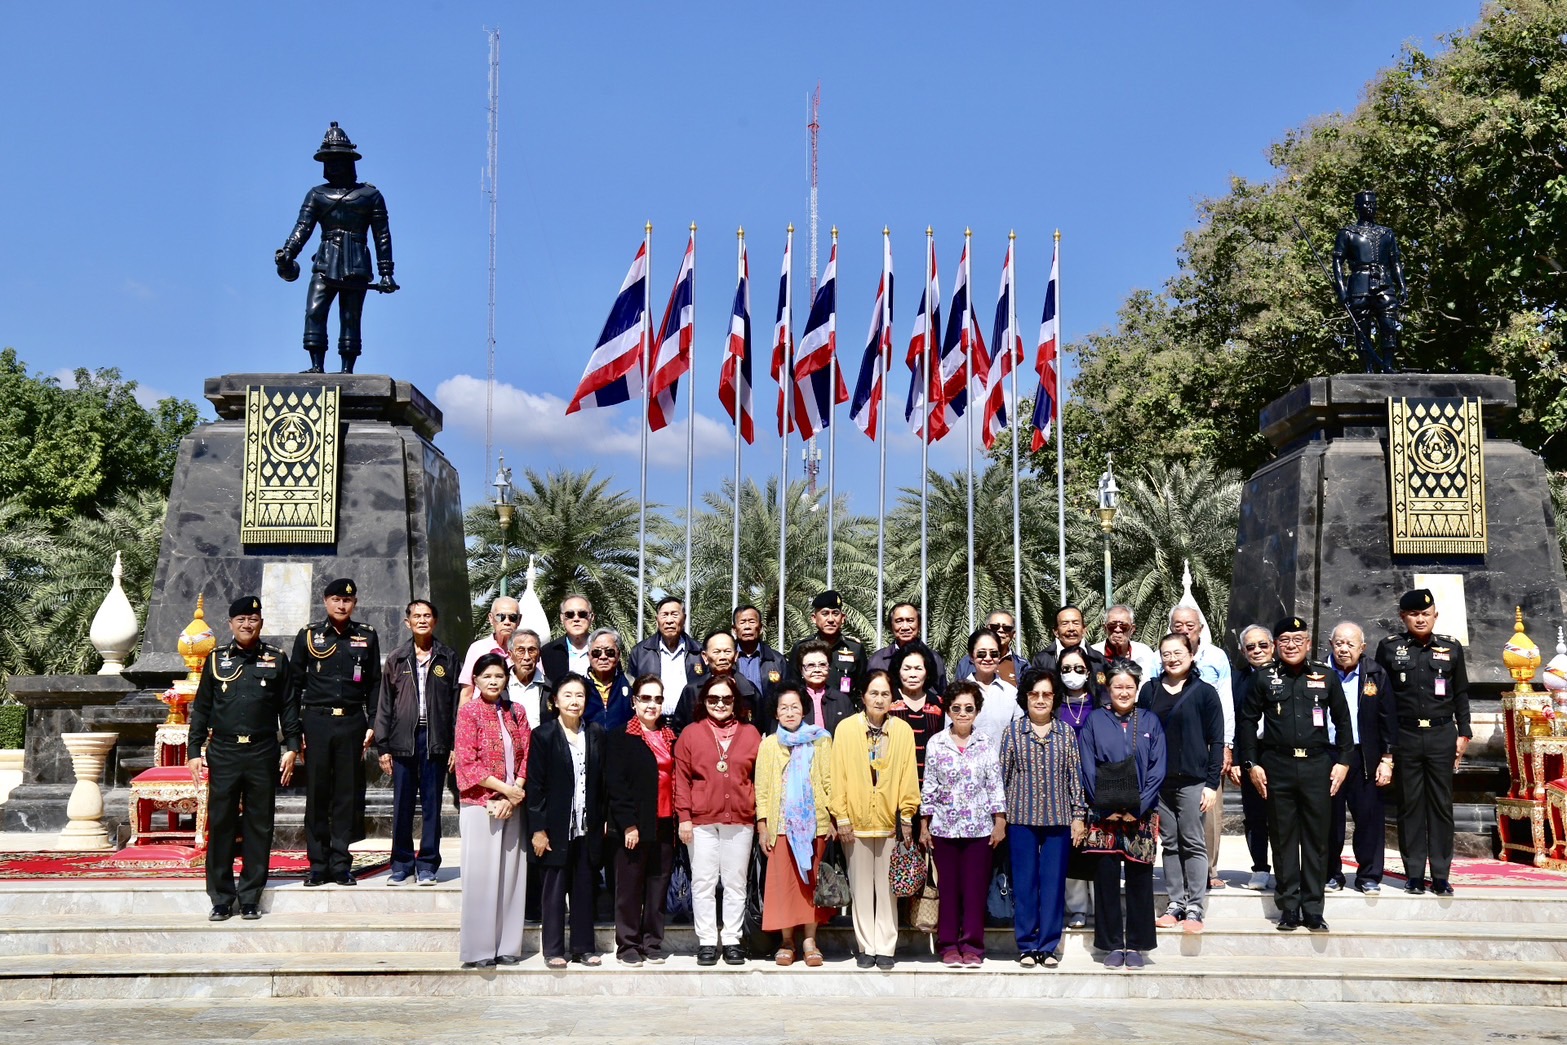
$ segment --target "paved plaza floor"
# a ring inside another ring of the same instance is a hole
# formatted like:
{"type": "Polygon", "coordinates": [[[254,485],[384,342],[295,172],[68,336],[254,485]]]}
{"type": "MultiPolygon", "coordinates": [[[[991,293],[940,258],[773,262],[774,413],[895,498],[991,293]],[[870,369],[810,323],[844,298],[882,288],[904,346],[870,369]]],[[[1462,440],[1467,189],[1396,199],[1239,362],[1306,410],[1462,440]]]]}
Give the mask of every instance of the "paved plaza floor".
{"type": "Polygon", "coordinates": [[[1028,1002],[979,999],[881,999],[860,997],[803,1001],[772,998],[642,999],[638,998],[311,1000],[236,1001],[0,1003],[0,1042],[32,1045],[175,1042],[186,1043],[270,1042],[361,1043],[462,1042],[466,1043],[635,1042],[864,1044],[869,1041],[908,1043],[965,1042],[1204,1042],[1305,1041],[1342,1042],[1567,1042],[1567,1015],[1559,1008],[1350,1004],[1129,1002],[1028,1002]]]}

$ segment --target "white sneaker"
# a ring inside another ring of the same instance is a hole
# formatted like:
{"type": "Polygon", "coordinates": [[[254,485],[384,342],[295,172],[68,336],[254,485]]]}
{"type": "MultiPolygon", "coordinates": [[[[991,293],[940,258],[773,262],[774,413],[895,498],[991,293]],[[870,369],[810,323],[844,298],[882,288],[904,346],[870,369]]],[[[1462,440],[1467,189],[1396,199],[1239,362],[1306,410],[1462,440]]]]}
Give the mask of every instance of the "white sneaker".
{"type": "Polygon", "coordinates": [[[1267,872],[1253,871],[1245,886],[1247,889],[1263,891],[1269,889],[1271,876],[1267,872]]]}

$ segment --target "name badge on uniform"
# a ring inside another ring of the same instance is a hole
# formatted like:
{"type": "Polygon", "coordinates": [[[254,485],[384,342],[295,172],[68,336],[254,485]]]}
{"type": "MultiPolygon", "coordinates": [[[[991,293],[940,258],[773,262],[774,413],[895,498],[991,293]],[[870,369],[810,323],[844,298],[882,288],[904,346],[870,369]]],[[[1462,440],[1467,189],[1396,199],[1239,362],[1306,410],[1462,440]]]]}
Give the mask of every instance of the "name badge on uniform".
{"type": "Polygon", "coordinates": [[[1450,653],[1444,652],[1437,652],[1433,651],[1431,655],[1433,660],[1444,661],[1450,661],[1451,657],[1450,653]]]}
{"type": "Polygon", "coordinates": [[[1326,709],[1320,706],[1317,706],[1312,708],[1312,718],[1313,726],[1318,728],[1326,726],[1326,709]]]}
{"type": "Polygon", "coordinates": [[[368,639],[351,639],[351,647],[369,647],[368,639]]]}
{"type": "Polygon", "coordinates": [[[1307,689],[1326,689],[1326,681],[1312,681],[1308,679],[1307,684],[1307,689]]]}
{"type": "Polygon", "coordinates": [[[352,682],[357,683],[362,682],[362,665],[356,660],[354,667],[353,677],[352,682]]]}
{"type": "Polygon", "coordinates": [[[1439,676],[1435,679],[1434,686],[1434,695],[1438,697],[1445,697],[1447,694],[1447,678],[1439,676]]]}
{"type": "Polygon", "coordinates": [[[840,678],[840,691],[846,694],[851,692],[851,680],[849,676],[845,675],[840,678]]]}

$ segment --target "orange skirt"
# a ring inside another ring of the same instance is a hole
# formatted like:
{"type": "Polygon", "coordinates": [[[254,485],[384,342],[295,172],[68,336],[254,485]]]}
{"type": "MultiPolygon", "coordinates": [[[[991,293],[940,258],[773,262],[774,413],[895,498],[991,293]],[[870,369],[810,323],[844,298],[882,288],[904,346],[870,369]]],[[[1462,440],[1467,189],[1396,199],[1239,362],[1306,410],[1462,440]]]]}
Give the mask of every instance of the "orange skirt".
{"type": "Polygon", "coordinates": [[[802,880],[786,836],[780,834],[769,858],[763,896],[763,931],[780,931],[798,926],[824,923],[836,912],[832,909],[819,909],[814,904],[816,867],[823,858],[827,842],[825,837],[816,837],[812,867],[807,880],[802,880]]]}

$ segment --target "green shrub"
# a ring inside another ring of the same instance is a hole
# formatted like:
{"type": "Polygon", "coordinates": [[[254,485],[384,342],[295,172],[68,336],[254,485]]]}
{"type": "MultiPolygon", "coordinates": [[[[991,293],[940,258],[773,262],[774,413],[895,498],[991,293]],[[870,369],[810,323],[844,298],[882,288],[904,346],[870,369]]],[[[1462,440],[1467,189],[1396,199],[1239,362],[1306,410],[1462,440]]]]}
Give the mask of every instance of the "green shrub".
{"type": "Polygon", "coordinates": [[[21,749],[24,745],[26,714],[27,708],[19,703],[0,703],[0,749],[21,749]]]}

